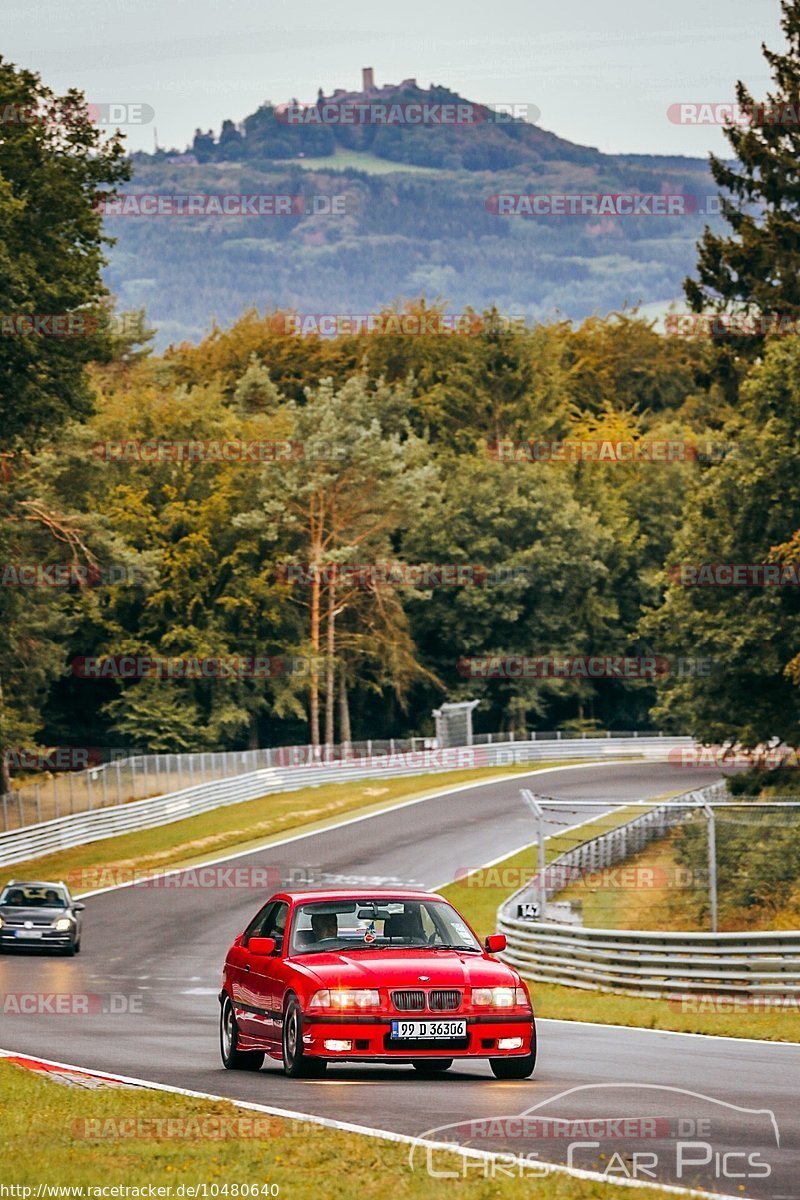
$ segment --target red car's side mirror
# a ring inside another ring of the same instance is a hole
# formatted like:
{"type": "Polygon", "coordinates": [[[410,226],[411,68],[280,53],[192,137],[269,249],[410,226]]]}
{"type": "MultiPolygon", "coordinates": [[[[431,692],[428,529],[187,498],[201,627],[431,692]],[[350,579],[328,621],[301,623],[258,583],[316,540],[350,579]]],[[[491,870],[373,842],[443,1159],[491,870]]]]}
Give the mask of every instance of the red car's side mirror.
{"type": "Polygon", "coordinates": [[[492,954],[500,952],[506,949],[507,941],[505,934],[494,934],[486,937],[485,942],[485,948],[488,953],[492,954]]]}
{"type": "Polygon", "coordinates": [[[274,938],[270,937],[252,937],[248,940],[247,947],[253,954],[260,956],[268,956],[274,953],[276,946],[276,942],[274,938]]]}

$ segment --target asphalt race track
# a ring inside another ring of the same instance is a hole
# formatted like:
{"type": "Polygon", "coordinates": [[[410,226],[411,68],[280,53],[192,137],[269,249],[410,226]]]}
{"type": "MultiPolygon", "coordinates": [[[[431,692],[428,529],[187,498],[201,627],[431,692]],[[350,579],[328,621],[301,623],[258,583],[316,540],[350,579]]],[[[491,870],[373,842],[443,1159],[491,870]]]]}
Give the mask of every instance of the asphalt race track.
{"type": "MultiPolygon", "coordinates": [[[[229,886],[171,888],[135,886],[98,894],[87,899],[81,956],[67,960],[24,950],[0,956],[0,994],[79,994],[102,997],[86,1013],[25,1015],[4,1011],[0,1047],[46,1058],[393,1131],[531,1155],[588,1169],[609,1170],[609,1179],[629,1176],[776,1200],[800,1196],[800,1047],[542,1020],[539,1024],[540,1061],[531,1081],[496,1082],[487,1065],[455,1066],[444,1077],[425,1081],[410,1068],[335,1066],[322,1081],[290,1081],[270,1059],[259,1074],[223,1071],[217,1041],[219,972],[226,948],[263,900],[263,891],[229,886]],[[587,1120],[566,1138],[553,1117],[587,1120]],[[527,1122],[498,1121],[527,1113],[527,1122]]],[[[237,858],[236,867],[270,866],[299,879],[324,871],[347,882],[441,885],[461,869],[478,867],[533,840],[532,819],[518,796],[523,780],[516,778],[468,788],[237,858]]],[[[563,819],[575,823],[618,803],[713,783],[710,772],[641,762],[535,772],[530,787],[556,797],[597,800],[597,809],[581,809],[563,819]]],[[[441,1169],[443,1163],[416,1150],[416,1169],[441,1169]]],[[[743,1017],[758,1036],[758,1015],[743,1017]]]]}

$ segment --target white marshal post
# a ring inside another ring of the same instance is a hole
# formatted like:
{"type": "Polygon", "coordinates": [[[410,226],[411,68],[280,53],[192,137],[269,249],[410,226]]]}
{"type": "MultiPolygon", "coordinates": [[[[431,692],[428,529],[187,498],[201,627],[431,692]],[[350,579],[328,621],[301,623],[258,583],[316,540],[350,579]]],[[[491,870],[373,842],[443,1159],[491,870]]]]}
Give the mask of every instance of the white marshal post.
{"type": "Polygon", "coordinates": [[[539,920],[545,920],[546,916],[547,893],[546,886],[546,867],[544,821],[544,814],[540,804],[532,792],[528,789],[521,789],[520,793],[525,803],[530,807],[536,819],[538,850],[538,870],[539,920]]]}

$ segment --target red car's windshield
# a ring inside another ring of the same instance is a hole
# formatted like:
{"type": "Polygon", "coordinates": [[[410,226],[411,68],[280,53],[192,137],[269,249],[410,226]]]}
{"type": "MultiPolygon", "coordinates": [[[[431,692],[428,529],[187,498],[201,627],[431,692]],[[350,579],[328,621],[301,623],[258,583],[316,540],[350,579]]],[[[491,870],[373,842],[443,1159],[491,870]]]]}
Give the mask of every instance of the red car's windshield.
{"type": "Polygon", "coordinates": [[[290,955],[301,955],[336,950],[418,948],[449,948],[477,952],[482,951],[480,945],[458,913],[446,902],[438,899],[424,900],[409,900],[385,898],[367,898],[362,900],[331,900],[311,902],[297,906],[292,926],[290,955]]]}

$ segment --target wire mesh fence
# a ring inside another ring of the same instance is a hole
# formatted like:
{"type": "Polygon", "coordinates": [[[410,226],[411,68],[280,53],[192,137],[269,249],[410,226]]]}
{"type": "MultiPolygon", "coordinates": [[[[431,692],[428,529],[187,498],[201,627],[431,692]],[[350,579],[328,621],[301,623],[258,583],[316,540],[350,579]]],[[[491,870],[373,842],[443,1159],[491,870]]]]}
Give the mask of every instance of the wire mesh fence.
{"type": "MultiPolygon", "coordinates": [[[[339,745],[300,745],[246,750],[176,754],[137,754],[118,756],[83,770],[65,771],[12,780],[12,791],[0,798],[0,819],[4,832],[68,815],[96,810],[169,793],[198,784],[272,768],[310,767],[315,765],[367,761],[437,749],[436,738],[414,737],[405,739],[371,739],[339,745]]],[[[506,732],[474,735],[472,744],[485,746],[532,741],[584,741],[588,739],[653,738],[658,733],[580,733],[556,732],[532,732],[527,736],[506,732]]]]}
{"type": "MultiPolygon", "coordinates": [[[[729,796],[724,783],[659,804],[637,802],[600,813],[592,801],[559,801],[540,796],[532,797],[532,846],[519,862],[516,904],[532,918],[602,929],[683,931],[800,928],[800,798],[796,796],[742,801],[729,796]]],[[[502,883],[516,882],[513,875],[502,883]]]]}

